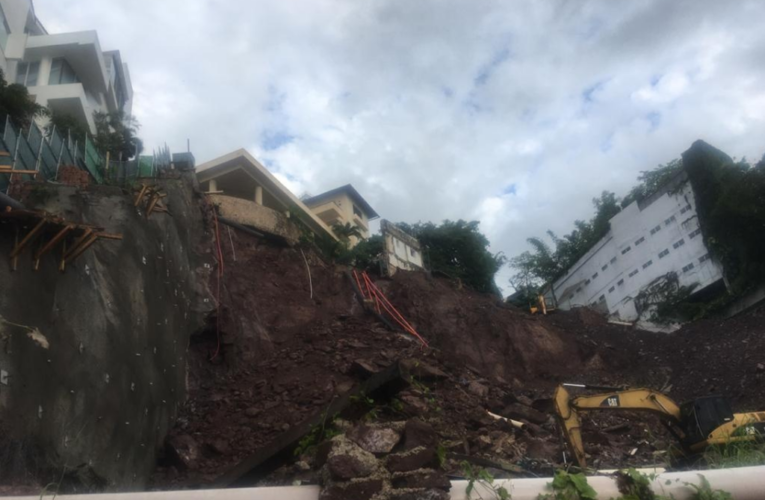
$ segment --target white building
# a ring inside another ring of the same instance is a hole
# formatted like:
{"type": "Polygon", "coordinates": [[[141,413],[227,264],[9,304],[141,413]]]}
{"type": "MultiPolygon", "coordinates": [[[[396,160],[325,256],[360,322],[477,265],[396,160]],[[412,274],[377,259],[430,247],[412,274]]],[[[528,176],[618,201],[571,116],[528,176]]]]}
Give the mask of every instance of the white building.
{"type": "Polygon", "coordinates": [[[87,125],[94,134],[95,128],[93,113],[97,111],[106,112],[124,111],[128,116],[131,112],[133,92],[127,65],[122,62],[119,51],[102,51],[97,33],[93,31],[87,31],[58,34],[49,34],[37,18],[31,0],[0,0],[0,65],[8,82],[26,85],[39,104],[54,110],[74,116],[87,125]]]}
{"type": "Polygon", "coordinates": [[[640,316],[634,301],[638,294],[647,287],[671,272],[677,273],[680,286],[695,285],[694,293],[722,280],[723,274],[721,265],[711,258],[703,240],[695,205],[694,194],[684,169],[653,195],[643,200],[634,202],[610,219],[610,231],[562,277],[553,284],[554,295],[559,307],[565,309],[587,305],[599,308],[623,320],[632,321],[640,316]]]}

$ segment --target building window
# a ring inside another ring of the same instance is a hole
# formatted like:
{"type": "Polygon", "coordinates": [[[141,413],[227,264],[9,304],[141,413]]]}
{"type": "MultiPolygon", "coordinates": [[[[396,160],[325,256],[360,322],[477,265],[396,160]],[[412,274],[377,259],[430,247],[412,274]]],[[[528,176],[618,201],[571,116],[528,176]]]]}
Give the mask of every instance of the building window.
{"type": "Polygon", "coordinates": [[[354,215],[358,216],[359,218],[363,220],[363,215],[360,209],[354,204],[353,207],[353,211],[354,215]]]}
{"type": "Polygon", "coordinates": [[[412,248],[410,248],[410,254],[412,257],[416,256],[416,251],[412,248]]]}
{"type": "Polygon", "coordinates": [[[623,255],[630,251],[631,249],[631,247],[629,246],[627,247],[623,250],[621,251],[622,255],[623,255]]]}
{"type": "Polygon", "coordinates": [[[651,228],[650,234],[653,235],[661,230],[661,226],[659,225],[657,225],[657,226],[652,229],[651,228]]]}
{"type": "Polygon", "coordinates": [[[609,293],[613,293],[615,289],[616,288],[612,286],[612,287],[609,288],[609,293]]]}
{"type": "Polygon", "coordinates": [[[621,279],[617,282],[617,286],[620,286],[624,284],[624,280],[622,279],[621,279]]]}
{"type": "Polygon", "coordinates": [[[595,280],[597,278],[599,274],[597,273],[596,273],[592,276],[592,280],[595,280]]]}
{"type": "Polygon", "coordinates": [[[602,271],[604,271],[608,268],[608,264],[607,264],[603,266],[602,267],[602,271]]]}
{"type": "Polygon", "coordinates": [[[681,209],[680,213],[683,214],[691,210],[691,205],[689,204],[687,205],[681,209]]]}
{"type": "Polygon", "coordinates": [[[666,249],[658,254],[659,258],[662,258],[669,254],[669,250],[667,249],[666,249]]]}
{"type": "Polygon", "coordinates": [[[610,261],[611,264],[614,264],[616,262],[617,258],[615,257],[613,257],[610,261]]]}
{"type": "Polygon", "coordinates": [[[598,300],[602,302],[603,301],[605,301],[605,295],[601,295],[598,300]]]}
{"type": "Polygon", "coordinates": [[[590,278],[589,280],[588,278],[585,282],[585,286],[590,284],[591,282],[590,278]]]}
{"type": "Polygon", "coordinates": [[[23,62],[19,62],[17,66],[17,70],[16,83],[21,85],[30,86],[36,86],[38,80],[40,61],[30,62],[31,63],[23,62]]]}
{"type": "Polygon", "coordinates": [[[74,83],[79,83],[80,81],[74,71],[66,60],[62,58],[54,58],[52,62],[49,81],[49,85],[69,84],[74,83]]]}
{"type": "Polygon", "coordinates": [[[576,293],[577,293],[581,292],[582,288],[580,287],[576,289],[576,293]]]}
{"type": "Polygon", "coordinates": [[[693,263],[689,263],[689,264],[683,267],[682,270],[683,272],[687,272],[695,268],[693,263]]]}
{"type": "Polygon", "coordinates": [[[691,239],[700,234],[701,234],[701,229],[699,228],[689,233],[689,236],[691,239]]]}
{"type": "Polygon", "coordinates": [[[634,276],[638,273],[638,271],[636,268],[635,270],[630,273],[629,273],[628,277],[630,277],[630,278],[634,276]]]}
{"type": "Polygon", "coordinates": [[[673,244],[673,248],[675,249],[679,248],[679,247],[684,245],[684,239],[681,239],[673,244]]]}
{"type": "Polygon", "coordinates": [[[651,266],[653,262],[651,261],[653,260],[650,260],[643,264],[642,268],[645,269],[651,266]]]}
{"type": "Polygon", "coordinates": [[[4,51],[6,48],[8,38],[11,33],[7,20],[1,5],[0,6],[0,46],[4,51]]]}
{"type": "Polygon", "coordinates": [[[710,258],[709,254],[705,254],[699,258],[699,262],[702,263],[710,259],[710,258]]]}
{"type": "Polygon", "coordinates": [[[664,221],[665,225],[666,226],[667,226],[671,223],[675,221],[676,221],[676,217],[674,215],[664,221]]]}
{"type": "Polygon", "coordinates": [[[644,242],[646,238],[642,237],[635,241],[635,244],[636,246],[644,242]]]}

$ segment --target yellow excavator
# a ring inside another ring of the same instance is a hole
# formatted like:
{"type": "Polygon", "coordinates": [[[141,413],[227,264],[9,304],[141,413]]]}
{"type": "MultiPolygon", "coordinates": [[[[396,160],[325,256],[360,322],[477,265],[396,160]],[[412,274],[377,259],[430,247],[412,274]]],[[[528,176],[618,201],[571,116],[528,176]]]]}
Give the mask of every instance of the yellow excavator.
{"type": "Polygon", "coordinates": [[[708,446],[753,439],[765,436],[765,412],[733,413],[727,399],[719,396],[704,397],[679,405],[665,394],[651,389],[641,388],[618,388],[577,384],[562,384],[556,388],[553,402],[562,433],[576,464],[583,469],[587,467],[581,431],[580,412],[599,411],[646,412],[659,416],[672,435],[679,441],[683,454],[692,455],[701,452],[708,446]],[[568,391],[569,387],[605,392],[572,398],[568,391]]]}

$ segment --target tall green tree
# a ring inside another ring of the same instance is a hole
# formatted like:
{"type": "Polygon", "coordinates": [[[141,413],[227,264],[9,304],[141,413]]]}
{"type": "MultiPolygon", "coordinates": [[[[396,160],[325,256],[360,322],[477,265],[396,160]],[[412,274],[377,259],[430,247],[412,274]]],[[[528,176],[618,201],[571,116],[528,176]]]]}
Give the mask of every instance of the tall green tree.
{"type": "Polygon", "coordinates": [[[111,113],[97,112],[93,115],[96,128],[95,142],[97,149],[104,153],[109,152],[112,159],[118,159],[127,160],[140,153],[142,146],[142,142],[136,135],[140,126],[136,118],[121,111],[111,113]]]}
{"type": "Polygon", "coordinates": [[[506,260],[501,254],[492,254],[489,250],[489,240],[479,231],[479,221],[467,222],[463,220],[453,221],[446,220],[440,226],[429,222],[410,225],[403,223],[396,224],[402,229],[417,238],[421,245],[426,266],[433,271],[438,271],[458,279],[478,291],[498,293],[493,277],[506,260]]]}
{"type": "Polygon", "coordinates": [[[621,206],[625,207],[635,201],[638,201],[648,197],[655,193],[674,176],[683,169],[683,164],[682,159],[675,159],[665,164],[660,164],[657,168],[647,171],[641,171],[638,177],[638,183],[621,202],[621,206]]]}
{"type": "Polygon", "coordinates": [[[0,115],[7,115],[14,126],[24,129],[30,127],[33,120],[38,117],[47,116],[49,112],[47,108],[36,103],[35,99],[29,94],[28,90],[25,86],[18,84],[8,84],[1,69],[0,70],[0,115]]]}

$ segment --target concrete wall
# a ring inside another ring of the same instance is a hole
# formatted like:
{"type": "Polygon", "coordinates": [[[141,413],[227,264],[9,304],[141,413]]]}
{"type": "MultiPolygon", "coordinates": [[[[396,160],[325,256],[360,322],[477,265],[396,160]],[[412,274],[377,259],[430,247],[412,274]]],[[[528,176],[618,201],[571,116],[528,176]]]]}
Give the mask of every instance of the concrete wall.
{"type": "Polygon", "coordinates": [[[169,195],[164,199],[173,214],[156,213],[146,220],[120,188],[93,186],[86,192],[67,186],[44,186],[35,191],[36,206],[74,221],[100,226],[110,233],[123,234],[122,241],[99,240],[62,273],[57,271],[58,250],[42,258],[39,272],[33,272],[29,249],[20,256],[18,270],[12,273],[6,259],[14,244],[15,230],[11,224],[0,224],[0,254],[6,257],[0,265],[0,315],[8,321],[38,329],[49,347],[31,339],[23,328],[5,325],[0,343],[0,370],[8,372],[7,385],[0,384],[0,469],[24,463],[29,452],[42,450],[35,458],[54,470],[64,465],[89,467],[113,489],[141,489],[154,467],[157,450],[185,397],[188,336],[201,328],[214,303],[206,287],[210,271],[209,245],[212,237],[207,232],[192,188],[193,176],[180,180],[166,179],[158,182],[169,195]]]}
{"type": "Polygon", "coordinates": [[[388,271],[389,275],[393,275],[398,269],[411,270],[420,270],[424,269],[423,258],[420,244],[417,239],[406,233],[387,220],[381,220],[381,230],[384,241],[384,258],[388,271]]]}
{"type": "Polygon", "coordinates": [[[209,194],[213,202],[220,210],[220,215],[235,222],[272,234],[282,237],[291,245],[296,244],[301,236],[300,231],[289,220],[284,214],[255,202],[221,194],[209,194]]]}
{"type": "Polygon", "coordinates": [[[605,305],[610,313],[624,320],[633,321],[639,316],[633,300],[642,289],[658,278],[670,272],[676,272],[682,286],[696,284],[699,290],[722,279],[722,267],[710,257],[700,231],[693,192],[689,182],[683,174],[663,190],[645,201],[632,203],[611,219],[611,231],[570,269],[567,274],[554,283],[555,296],[561,309],[594,304],[605,305]]]}

